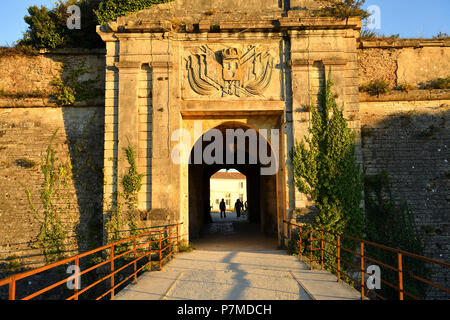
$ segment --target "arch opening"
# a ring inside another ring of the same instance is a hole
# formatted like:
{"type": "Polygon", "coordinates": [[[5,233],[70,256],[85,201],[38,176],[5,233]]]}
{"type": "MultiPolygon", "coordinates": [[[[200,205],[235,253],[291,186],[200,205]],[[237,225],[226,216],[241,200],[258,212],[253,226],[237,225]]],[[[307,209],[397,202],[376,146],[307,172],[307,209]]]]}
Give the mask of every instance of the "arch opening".
{"type": "MultiPolygon", "coordinates": [[[[245,123],[229,121],[205,132],[195,143],[190,153],[188,174],[189,180],[189,231],[190,239],[198,239],[205,235],[204,231],[214,222],[211,216],[210,189],[210,179],[217,172],[224,169],[228,170],[233,169],[240,172],[246,177],[246,199],[248,204],[247,217],[247,223],[257,227],[261,233],[267,236],[276,237],[278,228],[277,213],[278,206],[277,189],[277,170],[270,169],[278,166],[278,157],[271,144],[270,140],[257,129],[245,123]],[[212,133],[216,134],[215,138],[211,138],[212,133]]],[[[233,199],[232,208],[237,200],[233,199]]]]}

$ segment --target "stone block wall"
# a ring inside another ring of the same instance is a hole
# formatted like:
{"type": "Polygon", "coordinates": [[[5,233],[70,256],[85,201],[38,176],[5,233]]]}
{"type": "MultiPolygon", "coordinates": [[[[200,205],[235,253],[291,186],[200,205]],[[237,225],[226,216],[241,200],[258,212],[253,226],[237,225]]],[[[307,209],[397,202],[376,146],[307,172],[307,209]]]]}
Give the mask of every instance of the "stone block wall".
{"type": "Polygon", "coordinates": [[[11,55],[7,54],[0,56],[0,90],[10,93],[31,93],[37,91],[51,93],[55,89],[52,84],[53,81],[60,79],[62,75],[66,75],[75,68],[84,64],[89,71],[83,76],[83,80],[92,79],[98,80],[96,84],[99,88],[104,88],[105,79],[104,64],[104,57],[105,51],[101,49],[95,50],[69,49],[61,49],[50,52],[43,51],[39,54],[34,56],[17,54],[11,55]],[[61,72],[64,68],[64,73],[61,72]]]}
{"type": "MultiPolygon", "coordinates": [[[[367,175],[378,174],[384,170],[388,173],[392,183],[392,190],[395,200],[399,202],[406,201],[415,218],[418,229],[423,238],[425,247],[424,255],[448,263],[450,259],[450,206],[449,202],[450,172],[450,100],[432,100],[430,101],[402,101],[360,102],[360,108],[362,131],[362,146],[364,165],[367,175]]],[[[435,266],[432,270],[432,280],[442,285],[450,287],[450,276],[448,270],[435,266]]],[[[444,298],[444,292],[437,290],[431,290],[427,298],[444,298]]]]}
{"type": "Polygon", "coordinates": [[[359,85],[363,85],[368,83],[373,80],[383,80],[389,83],[391,88],[400,85],[409,84],[415,87],[419,87],[431,80],[438,78],[445,78],[450,76],[450,40],[398,40],[389,42],[380,40],[373,40],[359,42],[358,56],[359,72],[359,85]]]}
{"type": "Polygon", "coordinates": [[[56,165],[71,162],[71,168],[67,175],[70,184],[62,189],[69,197],[64,205],[70,205],[66,212],[72,216],[71,222],[74,226],[69,235],[67,250],[69,256],[85,250],[90,246],[97,245],[92,237],[88,236],[89,232],[102,235],[103,231],[98,222],[102,218],[104,125],[105,111],[103,98],[87,102],[76,102],[74,106],[59,106],[51,96],[55,89],[52,85],[53,80],[60,79],[63,64],[67,73],[84,62],[88,70],[81,80],[96,79],[95,87],[104,88],[104,51],[71,50],[40,54],[36,56],[8,55],[0,56],[0,88],[2,92],[0,99],[0,276],[8,275],[8,257],[18,256],[22,268],[33,268],[46,263],[41,248],[34,248],[41,224],[35,218],[24,189],[29,189],[32,201],[39,213],[43,208],[40,196],[44,177],[41,169],[52,135],[59,129],[52,145],[56,153],[56,165]],[[46,92],[45,97],[21,98],[10,94],[19,93],[26,95],[37,91],[46,92]]]}

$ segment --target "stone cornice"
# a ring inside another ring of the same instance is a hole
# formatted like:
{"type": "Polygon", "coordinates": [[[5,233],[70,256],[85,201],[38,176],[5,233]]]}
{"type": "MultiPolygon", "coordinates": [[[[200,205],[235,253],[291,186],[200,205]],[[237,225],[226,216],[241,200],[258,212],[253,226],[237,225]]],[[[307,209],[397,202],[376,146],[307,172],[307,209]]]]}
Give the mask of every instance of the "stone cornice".
{"type": "Polygon", "coordinates": [[[122,34],[133,33],[162,33],[166,32],[183,33],[202,33],[241,32],[252,32],[259,31],[268,32],[275,32],[292,30],[329,29],[335,29],[340,30],[347,29],[360,30],[361,26],[361,19],[356,17],[345,20],[338,20],[334,18],[325,17],[309,18],[296,18],[281,17],[274,19],[238,20],[240,21],[225,20],[217,22],[210,20],[201,20],[197,23],[185,23],[173,21],[131,21],[121,25],[113,22],[97,28],[97,31],[104,41],[113,41],[117,40],[107,34],[115,34],[120,38],[122,34]]]}
{"type": "MultiPolygon", "coordinates": [[[[305,59],[294,59],[288,62],[288,66],[292,67],[301,66],[312,66],[316,60],[312,59],[309,60],[305,59]]],[[[337,57],[334,58],[332,57],[329,58],[320,60],[322,61],[324,65],[346,65],[348,61],[345,59],[337,57]]]]}
{"type": "Polygon", "coordinates": [[[442,39],[385,39],[379,38],[381,39],[365,40],[359,40],[359,49],[382,48],[404,48],[411,47],[415,48],[426,47],[450,47],[450,38],[442,39]]]}

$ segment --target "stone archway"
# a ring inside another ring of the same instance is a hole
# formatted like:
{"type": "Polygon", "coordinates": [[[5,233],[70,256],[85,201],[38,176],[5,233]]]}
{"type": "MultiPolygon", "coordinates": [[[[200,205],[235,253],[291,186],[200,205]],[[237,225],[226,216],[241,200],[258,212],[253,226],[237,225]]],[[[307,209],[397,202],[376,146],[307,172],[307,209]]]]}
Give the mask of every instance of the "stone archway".
{"type": "Polygon", "coordinates": [[[210,222],[209,210],[210,188],[209,181],[212,175],[221,169],[235,169],[247,176],[247,194],[249,206],[249,223],[260,224],[260,229],[265,235],[276,236],[278,228],[278,213],[279,199],[277,189],[277,178],[279,161],[278,156],[278,150],[274,151],[270,141],[256,128],[246,123],[234,121],[227,121],[205,132],[195,143],[191,151],[189,165],[189,234],[191,239],[198,237],[204,225],[210,222]],[[213,144],[218,142],[214,139],[209,139],[205,142],[203,137],[211,135],[212,130],[223,135],[223,140],[219,142],[222,146],[221,155],[216,154],[217,149],[211,153],[217,161],[208,164],[206,159],[213,144]],[[230,141],[226,134],[234,134],[231,147],[230,141]],[[197,156],[196,151],[202,154],[202,160],[194,159],[197,156]],[[232,158],[228,156],[232,154],[232,158]]]}
{"type": "MultiPolygon", "coordinates": [[[[121,151],[128,146],[136,147],[138,171],[146,176],[138,198],[139,209],[147,211],[148,215],[143,227],[165,224],[182,223],[181,239],[189,240],[189,226],[196,219],[190,219],[190,170],[188,164],[174,162],[171,154],[180,141],[171,139],[176,131],[185,130],[192,135],[194,120],[206,121],[205,129],[209,130],[229,121],[235,121],[266,129],[277,128],[280,132],[280,171],[268,182],[252,182],[256,190],[276,190],[276,224],[266,223],[264,219],[275,215],[259,215],[263,229],[276,230],[281,244],[287,231],[282,228],[282,220],[295,218],[296,209],[306,207],[310,200],[296,189],[288,151],[307,134],[310,123],[309,105],[315,102],[325,75],[331,68],[337,103],[345,106],[344,111],[352,128],[359,130],[357,43],[362,21],[357,17],[341,20],[330,17],[312,17],[309,11],[321,8],[320,1],[292,0],[251,0],[242,2],[237,11],[235,1],[228,0],[193,1],[178,0],[135,13],[98,27],[97,32],[106,43],[105,144],[105,159],[104,214],[105,220],[121,188],[120,177],[126,173],[129,165],[121,151]],[[160,216],[154,212],[168,213],[160,216]]],[[[195,176],[202,187],[204,176],[211,174],[204,169],[195,176]]],[[[273,198],[259,194],[260,201],[273,198]]],[[[186,144],[192,149],[192,140],[186,144]]],[[[251,171],[251,166],[243,169],[251,171]]]]}

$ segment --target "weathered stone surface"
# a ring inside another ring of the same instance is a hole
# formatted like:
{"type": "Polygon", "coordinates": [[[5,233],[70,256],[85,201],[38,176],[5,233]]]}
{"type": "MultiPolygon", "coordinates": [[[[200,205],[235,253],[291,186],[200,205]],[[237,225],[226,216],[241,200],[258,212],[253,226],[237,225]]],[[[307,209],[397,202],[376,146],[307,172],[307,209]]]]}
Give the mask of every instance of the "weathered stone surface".
{"type": "Polygon", "coordinates": [[[391,88],[400,85],[408,84],[415,88],[421,87],[425,84],[440,77],[445,78],[449,76],[450,62],[450,42],[447,40],[399,40],[383,44],[379,41],[374,40],[372,41],[362,41],[358,50],[358,62],[360,74],[359,80],[359,84],[363,85],[375,80],[383,80],[389,83],[391,88]]]}
{"type": "Polygon", "coordinates": [[[404,83],[411,83],[417,85],[425,84],[430,80],[434,80],[439,77],[444,78],[449,77],[450,63],[450,52],[447,47],[424,47],[422,48],[408,48],[402,49],[398,56],[398,60],[397,81],[399,84],[404,83]]]}
{"type": "MultiPolygon", "coordinates": [[[[450,207],[448,202],[450,159],[450,132],[449,128],[450,100],[435,101],[407,101],[373,102],[360,103],[360,107],[362,131],[362,147],[364,166],[367,175],[378,174],[385,169],[391,178],[393,195],[398,202],[405,200],[416,218],[416,223],[424,241],[425,255],[440,261],[449,261],[450,227],[450,207]]],[[[449,288],[448,272],[436,266],[432,271],[434,281],[449,288]]],[[[427,298],[442,298],[444,292],[437,290],[431,290],[427,298]]]]}
{"type": "MultiPolygon", "coordinates": [[[[34,249],[30,246],[35,242],[41,225],[35,218],[24,189],[29,189],[33,203],[38,211],[42,211],[42,204],[40,198],[41,186],[44,179],[40,166],[45,157],[53,133],[59,128],[58,133],[53,143],[57,165],[64,163],[70,157],[73,171],[68,173],[72,183],[64,190],[70,195],[69,199],[73,207],[66,213],[73,215],[78,227],[70,232],[70,254],[86,250],[89,219],[96,214],[99,219],[102,200],[103,134],[103,108],[97,107],[79,108],[75,107],[55,108],[0,108],[0,263],[3,267],[8,256],[19,255],[24,267],[38,266],[45,261],[40,249],[34,249]],[[78,144],[84,154],[81,159],[75,147],[85,133],[84,143],[78,144]],[[83,240],[77,241],[76,235],[84,235],[83,240]],[[33,161],[31,166],[22,165],[28,161],[33,161]]],[[[102,232],[101,228],[96,232],[102,232]]]]}

